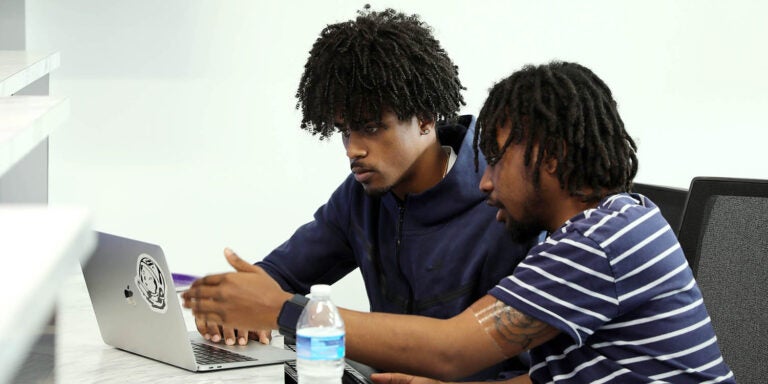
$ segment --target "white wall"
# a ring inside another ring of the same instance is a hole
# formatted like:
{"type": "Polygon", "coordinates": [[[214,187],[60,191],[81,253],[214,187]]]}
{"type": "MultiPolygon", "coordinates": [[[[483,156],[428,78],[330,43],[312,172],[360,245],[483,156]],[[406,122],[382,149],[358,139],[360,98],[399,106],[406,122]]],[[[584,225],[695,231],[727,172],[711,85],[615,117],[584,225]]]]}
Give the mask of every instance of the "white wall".
{"type": "MultiPolygon", "coordinates": [[[[352,18],[365,1],[287,1],[283,2],[174,0],[160,1],[27,0],[27,47],[31,50],[61,50],[62,66],[52,77],[52,94],[72,98],[70,122],[51,138],[50,203],[87,205],[94,211],[96,228],[163,244],[173,270],[197,273],[227,270],[220,249],[229,245],[249,260],[258,260],[308,219],[349,171],[338,138],[321,142],[300,129],[294,95],[308,50],[325,24],[352,18]]],[[[597,1],[465,1],[431,0],[373,2],[375,9],[390,6],[423,16],[458,66],[466,87],[467,113],[477,113],[491,85],[523,65],[557,59],[577,61],[591,68],[612,87],[628,130],[639,139],[640,181],[685,187],[694,175],[711,175],[768,178],[761,152],[768,122],[768,56],[765,48],[767,3],[758,1],[657,1],[633,2],[597,1]]],[[[342,282],[335,295],[342,305],[366,309],[358,275],[342,282]]]]}

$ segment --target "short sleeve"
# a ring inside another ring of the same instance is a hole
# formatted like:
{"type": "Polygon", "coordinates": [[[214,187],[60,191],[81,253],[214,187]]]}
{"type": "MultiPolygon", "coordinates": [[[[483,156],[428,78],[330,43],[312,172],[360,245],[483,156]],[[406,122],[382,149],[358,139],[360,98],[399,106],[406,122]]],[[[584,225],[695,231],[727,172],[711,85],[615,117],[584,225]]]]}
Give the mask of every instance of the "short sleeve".
{"type": "Polygon", "coordinates": [[[528,255],[511,276],[503,279],[489,293],[501,301],[524,313],[548,324],[571,336],[577,345],[582,346],[588,337],[604,324],[615,317],[619,310],[615,279],[605,253],[593,240],[576,231],[558,232],[531,250],[528,255]]]}

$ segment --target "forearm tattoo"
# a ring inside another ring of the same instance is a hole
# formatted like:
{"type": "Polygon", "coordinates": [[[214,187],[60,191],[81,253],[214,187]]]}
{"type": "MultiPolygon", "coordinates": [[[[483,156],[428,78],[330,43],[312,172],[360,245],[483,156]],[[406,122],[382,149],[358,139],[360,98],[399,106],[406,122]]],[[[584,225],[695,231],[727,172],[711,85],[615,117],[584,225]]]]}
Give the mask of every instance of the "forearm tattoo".
{"type": "Polygon", "coordinates": [[[485,333],[489,335],[505,356],[509,357],[517,354],[521,351],[529,349],[537,339],[551,335],[553,331],[547,324],[518,311],[497,299],[493,304],[482,307],[475,303],[472,307],[475,316],[485,333]]]}

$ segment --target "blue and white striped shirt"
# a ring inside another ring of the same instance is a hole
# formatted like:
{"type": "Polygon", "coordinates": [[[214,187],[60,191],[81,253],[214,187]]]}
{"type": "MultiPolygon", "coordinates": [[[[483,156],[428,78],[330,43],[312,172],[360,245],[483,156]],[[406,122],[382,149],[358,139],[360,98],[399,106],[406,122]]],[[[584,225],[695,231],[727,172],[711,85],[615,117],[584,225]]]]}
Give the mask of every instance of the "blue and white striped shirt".
{"type": "Polygon", "coordinates": [[[594,209],[587,210],[572,218],[540,244],[532,249],[512,275],[503,280],[489,293],[521,312],[545,322],[561,331],[555,338],[531,350],[530,376],[534,382],[580,383],[691,382],[734,382],[733,375],[723,360],[700,292],[675,235],[654,204],[642,195],[617,194],[606,198],[594,209]]]}

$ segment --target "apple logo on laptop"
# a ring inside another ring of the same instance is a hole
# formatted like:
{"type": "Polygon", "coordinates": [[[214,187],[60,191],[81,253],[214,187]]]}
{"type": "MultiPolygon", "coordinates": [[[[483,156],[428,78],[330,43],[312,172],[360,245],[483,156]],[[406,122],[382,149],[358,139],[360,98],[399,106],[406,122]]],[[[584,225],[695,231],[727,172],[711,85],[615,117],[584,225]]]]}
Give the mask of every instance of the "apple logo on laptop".
{"type": "Polygon", "coordinates": [[[130,285],[127,285],[126,289],[124,291],[124,295],[126,299],[126,302],[131,305],[136,305],[136,303],[133,297],[133,292],[130,288],[130,285]]]}

